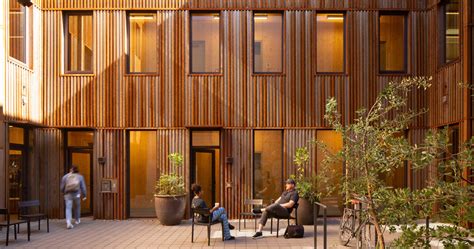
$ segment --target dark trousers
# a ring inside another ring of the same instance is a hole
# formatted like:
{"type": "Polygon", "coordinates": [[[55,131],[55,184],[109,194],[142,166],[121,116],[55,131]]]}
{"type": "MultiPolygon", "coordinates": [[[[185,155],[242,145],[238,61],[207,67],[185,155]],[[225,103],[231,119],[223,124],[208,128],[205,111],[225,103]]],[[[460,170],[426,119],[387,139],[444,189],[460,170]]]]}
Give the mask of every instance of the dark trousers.
{"type": "Polygon", "coordinates": [[[266,222],[267,222],[268,218],[274,218],[287,219],[290,215],[287,209],[283,207],[279,204],[275,204],[270,205],[267,207],[266,207],[264,212],[263,212],[258,224],[265,226],[266,222]]]}

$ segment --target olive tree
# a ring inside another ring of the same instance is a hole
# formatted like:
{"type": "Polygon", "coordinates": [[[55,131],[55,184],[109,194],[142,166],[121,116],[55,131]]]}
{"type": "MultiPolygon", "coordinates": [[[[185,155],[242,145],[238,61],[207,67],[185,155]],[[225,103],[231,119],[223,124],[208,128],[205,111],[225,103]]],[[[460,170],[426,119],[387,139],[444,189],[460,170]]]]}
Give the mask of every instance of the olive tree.
{"type": "Polygon", "coordinates": [[[457,155],[447,154],[446,151],[449,146],[447,131],[440,132],[434,131],[427,133],[425,141],[421,144],[411,144],[404,135],[414,118],[427,112],[427,109],[413,110],[408,109],[408,98],[411,91],[425,91],[430,85],[431,78],[423,77],[405,78],[399,82],[391,82],[381,91],[370,108],[362,108],[356,112],[356,116],[352,123],[345,125],[341,122],[341,116],[338,111],[337,102],[333,97],[327,100],[325,118],[334,129],[342,134],[344,143],[341,152],[336,155],[344,162],[346,167],[342,190],[348,200],[352,195],[363,196],[367,199],[367,213],[375,228],[378,248],[384,248],[386,244],[384,235],[385,230],[394,231],[396,226],[402,226],[402,235],[394,243],[401,246],[427,246],[427,239],[439,238],[448,236],[448,240],[454,244],[465,243],[470,244],[466,238],[469,232],[461,226],[461,217],[465,221],[472,221],[472,206],[465,205],[472,201],[472,186],[461,173],[472,167],[473,151],[469,144],[464,146],[464,150],[457,155]],[[439,167],[439,175],[430,181],[427,187],[415,190],[409,189],[394,189],[386,184],[385,177],[394,173],[399,167],[404,167],[408,162],[413,170],[422,170],[433,166],[436,162],[439,167]],[[425,231],[416,225],[416,219],[432,216],[434,213],[454,226],[439,226],[438,228],[425,231]],[[446,180],[446,174],[451,175],[450,180],[446,180]]]}

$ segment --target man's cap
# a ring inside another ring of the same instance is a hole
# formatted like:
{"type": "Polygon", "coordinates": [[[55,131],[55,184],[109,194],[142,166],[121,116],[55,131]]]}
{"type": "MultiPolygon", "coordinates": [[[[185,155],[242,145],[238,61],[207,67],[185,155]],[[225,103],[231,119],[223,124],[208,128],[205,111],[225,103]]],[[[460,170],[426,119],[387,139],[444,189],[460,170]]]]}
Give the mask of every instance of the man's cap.
{"type": "Polygon", "coordinates": [[[291,184],[296,185],[296,182],[292,179],[287,179],[286,182],[287,184],[291,184]]]}

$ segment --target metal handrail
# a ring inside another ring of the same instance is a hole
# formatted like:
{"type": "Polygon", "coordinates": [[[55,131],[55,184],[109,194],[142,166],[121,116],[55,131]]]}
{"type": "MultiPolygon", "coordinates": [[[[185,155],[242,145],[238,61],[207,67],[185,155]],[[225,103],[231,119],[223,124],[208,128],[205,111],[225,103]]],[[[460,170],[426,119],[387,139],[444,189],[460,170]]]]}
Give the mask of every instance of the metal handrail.
{"type": "Polygon", "coordinates": [[[317,208],[318,206],[322,208],[323,210],[323,248],[326,249],[327,247],[327,206],[321,203],[315,201],[314,206],[314,248],[317,248],[317,221],[319,214],[317,211],[317,208]]]}

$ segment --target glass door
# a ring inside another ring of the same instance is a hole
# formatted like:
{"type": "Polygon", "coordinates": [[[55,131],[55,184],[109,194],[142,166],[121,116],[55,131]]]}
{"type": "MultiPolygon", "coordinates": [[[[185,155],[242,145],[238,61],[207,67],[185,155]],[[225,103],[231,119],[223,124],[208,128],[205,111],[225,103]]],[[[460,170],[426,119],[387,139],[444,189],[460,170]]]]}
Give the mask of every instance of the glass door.
{"type": "Polygon", "coordinates": [[[215,195],[216,194],[215,187],[216,183],[215,168],[215,150],[199,149],[193,150],[193,177],[192,182],[198,184],[202,187],[203,194],[203,198],[206,203],[209,207],[213,206],[216,200],[215,195]]]}
{"type": "Polygon", "coordinates": [[[92,154],[92,150],[88,149],[69,149],[69,160],[70,158],[69,169],[73,165],[77,165],[79,172],[84,178],[87,194],[87,199],[81,203],[81,215],[92,215],[93,211],[92,207],[93,203],[93,177],[92,154]]]}

